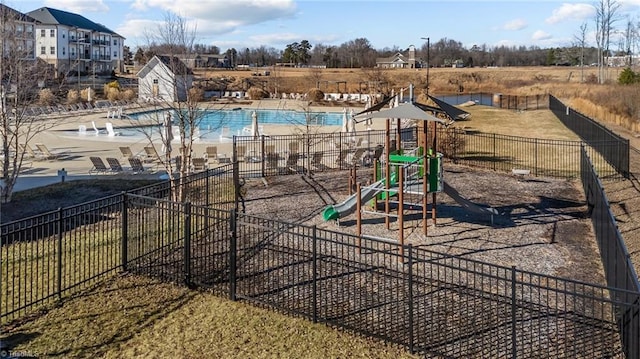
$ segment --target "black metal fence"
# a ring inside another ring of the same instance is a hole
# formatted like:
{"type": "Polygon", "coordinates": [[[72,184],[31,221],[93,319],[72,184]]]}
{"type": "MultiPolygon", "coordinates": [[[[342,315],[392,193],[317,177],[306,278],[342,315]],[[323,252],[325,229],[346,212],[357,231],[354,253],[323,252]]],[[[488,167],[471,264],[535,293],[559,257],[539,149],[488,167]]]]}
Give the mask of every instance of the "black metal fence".
{"type": "Polygon", "coordinates": [[[494,106],[499,108],[519,111],[532,110],[549,109],[549,102],[548,98],[550,96],[546,94],[532,95],[527,96],[519,95],[512,95],[496,94],[493,103],[494,106]]]}
{"type": "Polygon", "coordinates": [[[499,93],[456,93],[454,94],[444,94],[432,95],[436,98],[454,106],[469,102],[473,102],[479,105],[492,106],[500,108],[518,111],[531,110],[548,109],[549,105],[548,94],[528,95],[511,95],[499,93]]]}
{"type": "MultiPolygon", "coordinates": [[[[597,172],[591,162],[587,152],[583,150],[581,154],[581,160],[582,174],[581,179],[587,201],[591,211],[591,217],[605,272],[606,279],[609,286],[626,290],[626,292],[612,292],[611,296],[616,300],[622,300],[626,302],[640,304],[640,284],[623,238],[618,228],[614,215],[611,210],[608,200],[597,172]]],[[[622,311],[620,315],[619,324],[627,335],[622,337],[630,357],[640,357],[640,311],[622,311]]]]}
{"type": "MultiPolygon", "coordinates": [[[[594,148],[613,168],[625,178],[629,179],[629,141],[610,130],[601,124],[578,112],[565,105],[555,97],[550,95],[549,98],[549,108],[563,124],[574,132],[590,146],[594,148]]],[[[607,174],[600,173],[601,177],[607,174]]]]}
{"type": "Polygon", "coordinates": [[[623,341],[637,335],[639,317],[626,314],[639,312],[640,304],[632,301],[636,293],[553,277],[451,256],[406,245],[400,253],[397,243],[360,238],[342,233],[192,205],[129,196],[128,206],[140,209],[135,213],[127,212],[129,232],[141,234],[127,239],[127,270],[158,277],[178,283],[209,288],[220,294],[265,305],[318,322],[327,323],[405,346],[411,351],[448,358],[484,357],[567,358],[637,357],[639,341],[623,341]],[[144,226],[164,229],[149,237],[144,226]],[[168,217],[181,223],[165,224],[168,217]],[[216,225],[206,226],[207,221],[216,225]]]}
{"type": "Polygon", "coordinates": [[[432,96],[447,103],[455,106],[471,101],[479,105],[492,106],[494,105],[494,93],[456,93],[454,94],[442,94],[434,95],[432,96]]]}
{"type": "MultiPolygon", "coordinates": [[[[120,268],[123,254],[122,239],[131,235],[126,229],[127,218],[122,217],[126,196],[116,195],[0,225],[0,321],[4,322],[22,316],[38,305],[52,301],[92,285],[120,268]]],[[[235,209],[235,191],[233,183],[233,165],[191,175],[182,181],[188,200],[206,207],[230,210],[235,209]]],[[[159,201],[170,198],[171,182],[165,181],[129,192],[159,201]]],[[[162,228],[155,228],[156,233],[164,233],[162,228]]],[[[135,206],[130,208],[133,214],[138,210],[135,206]]],[[[168,221],[173,219],[163,218],[168,221]]]]}
{"type": "MultiPolygon", "coordinates": [[[[354,166],[371,166],[374,158],[380,158],[385,147],[386,130],[356,132],[355,134],[335,133],[315,133],[296,135],[261,137],[257,139],[250,137],[234,137],[234,146],[239,168],[239,175],[243,177],[261,177],[297,173],[348,169],[354,166]]],[[[469,131],[453,128],[439,128],[438,133],[438,151],[443,152],[446,158],[456,163],[510,173],[513,168],[529,170],[532,175],[560,178],[579,178],[581,141],[539,139],[469,131]]],[[[617,171],[590,146],[588,149],[600,174],[609,177],[616,177],[617,171]]],[[[401,130],[402,149],[410,150],[418,145],[418,128],[410,127],[401,130]]],[[[396,129],[392,128],[390,146],[392,150],[396,148],[396,129]]],[[[619,142],[598,143],[598,148],[617,147],[619,142]]],[[[426,135],[431,137],[431,128],[426,135]]]]}

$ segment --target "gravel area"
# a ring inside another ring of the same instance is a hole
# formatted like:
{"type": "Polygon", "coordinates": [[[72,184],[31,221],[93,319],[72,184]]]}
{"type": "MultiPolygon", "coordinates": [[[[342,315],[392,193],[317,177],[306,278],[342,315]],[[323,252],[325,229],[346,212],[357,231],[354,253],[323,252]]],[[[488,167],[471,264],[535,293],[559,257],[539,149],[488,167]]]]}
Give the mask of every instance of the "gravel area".
{"type": "MultiPolygon", "coordinates": [[[[446,164],[444,178],[447,183],[472,202],[493,207],[501,214],[491,222],[490,216],[468,212],[444,193],[437,194],[437,226],[429,219],[428,236],[422,234],[422,214],[417,210],[405,210],[405,243],[435,251],[506,266],[516,266],[518,269],[605,285],[602,267],[583,195],[578,182],[536,177],[515,177],[509,174],[446,164]]],[[[348,197],[348,171],[316,173],[313,177],[299,175],[272,177],[265,180],[246,180],[246,213],[267,218],[285,220],[355,234],[357,230],[355,213],[340,219],[340,223],[323,221],[321,212],[328,205],[341,202],[348,197]]],[[[362,230],[364,235],[398,240],[399,227],[395,218],[391,218],[390,230],[386,228],[383,215],[364,213],[362,230]]],[[[358,181],[365,183],[371,176],[371,170],[361,169],[358,173],[358,181]]],[[[418,198],[407,197],[405,202],[421,202],[418,198]]]]}

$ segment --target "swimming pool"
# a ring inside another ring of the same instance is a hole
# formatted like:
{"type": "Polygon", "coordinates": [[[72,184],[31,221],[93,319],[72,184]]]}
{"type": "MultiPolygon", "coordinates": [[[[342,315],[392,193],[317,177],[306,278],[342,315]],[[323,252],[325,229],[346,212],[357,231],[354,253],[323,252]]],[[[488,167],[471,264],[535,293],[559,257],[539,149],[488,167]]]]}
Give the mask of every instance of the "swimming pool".
{"type": "MultiPolygon", "coordinates": [[[[308,123],[312,125],[329,126],[338,126],[342,125],[343,119],[343,112],[308,112],[289,110],[247,109],[235,109],[233,110],[207,110],[203,112],[202,117],[199,123],[199,130],[201,139],[213,141],[229,139],[234,135],[243,135],[243,129],[251,127],[252,121],[252,112],[256,112],[259,126],[264,125],[277,125],[302,126],[308,123]]],[[[163,110],[161,111],[151,111],[129,114],[130,119],[156,123],[161,122],[159,119],[164,119],[168,111],[163,110]]],[[[174,110],[168,110],[172,114],[172,118],[176,118],[174,110]]]]}

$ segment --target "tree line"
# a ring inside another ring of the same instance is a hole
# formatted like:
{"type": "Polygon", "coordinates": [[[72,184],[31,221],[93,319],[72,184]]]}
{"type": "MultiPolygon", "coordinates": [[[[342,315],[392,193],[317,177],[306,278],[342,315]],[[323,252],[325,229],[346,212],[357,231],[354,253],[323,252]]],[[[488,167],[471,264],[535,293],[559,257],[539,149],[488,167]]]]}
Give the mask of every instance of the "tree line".
{"type": "MultiPolygon", "coordinates": [[[[462,64],[466,67],[507,66],[545,66],[564,65],[569,66],[580,65],[582,60],[586,64],[598,62],[598,50],[594,47],[585,48],[577,46],[550,48],[542,48],[535,46],[491,46],[484,44],[465,48],[461,42],[451,39],[443,38],[430,44],[425,43],[416,48],[416,59],[419,67],[451,67],[454,63],[462,64]]],[[[338,45],[312,44],[307,40],[290,43],[283,49],[265,46],[240,49],[230,48],[224,52],[227,67],[232,68],[242,65],[261,67],[285,63],[295,66],[304,66],[334,68],[375,68],[377,59],[390,57],[398,53],[408,56],[409,47],[398,46],[375,49],[367,38],[357,38],[338,45]]],[[[165,44],[152,43],[143,47],[139,47],[133,57],[127,48],[125,60],[129,64],[144,64],[156,54],[176,53],[176,50],[165,44]]],[[[206,55],[221,55],[220,47],[211,45],[195,44],[192,49],[178,49],[183,53],[206,55]]]]}

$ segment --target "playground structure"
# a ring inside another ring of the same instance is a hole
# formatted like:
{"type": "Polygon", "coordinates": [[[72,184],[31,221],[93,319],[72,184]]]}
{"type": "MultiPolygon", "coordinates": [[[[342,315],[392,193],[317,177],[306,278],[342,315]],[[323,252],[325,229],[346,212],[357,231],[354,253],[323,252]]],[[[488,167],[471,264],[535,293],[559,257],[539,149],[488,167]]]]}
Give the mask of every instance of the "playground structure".
{"type": "Polygon", "coordinates": [[[349,197],[341,203],[327,206],[322,214],[325,221],[336,220],[356,212],[357,236],[362,237],[362,214],[367,213],[384,216],[386,229],[390,229],[392,216],[397,218],[399,251],[402,256],[405,235],[404,231],[406,211],[419,211],[422,215],[421,222],[424,236],[428,235],[428,217],[430,213],[433,225],[437,226],[437,194],[443,192],[467,210],[490,216],[492,225],[494,216],[499,213],[494,209],[476,204],[463,197],[443,180],[443,154],[437,152],[437,123],[444,124],[444,120],[426,112],[428,110],[445,115],[452,120],[460,117],[462,111],[452,106],[457,112],[432,107],[411,102],[398,105],[389,109],[376,112],[382,106],[375,106],[362,112],[356,119],[367,120],[378,118],[386,118],[386,133],[383,158],[373,161],[372,183],[364,186],[356,182],[356,167],[349,176],[349,197]],[[418,139],[412,146],[403,146],[402,129],[402,119],[411,119],[418,120],[418,139]],[[391,123],[393,117],[396,121],[395,130],[395,138],[392,142],[391,123]],[[380,201],[384,201],[384,212],[378,211],[380,201]],[[430,122],[433,127],[432,131],[426,131],[430,122]],[[431,205],[429,208],[429,194],[431,194],[431,205]]]}

